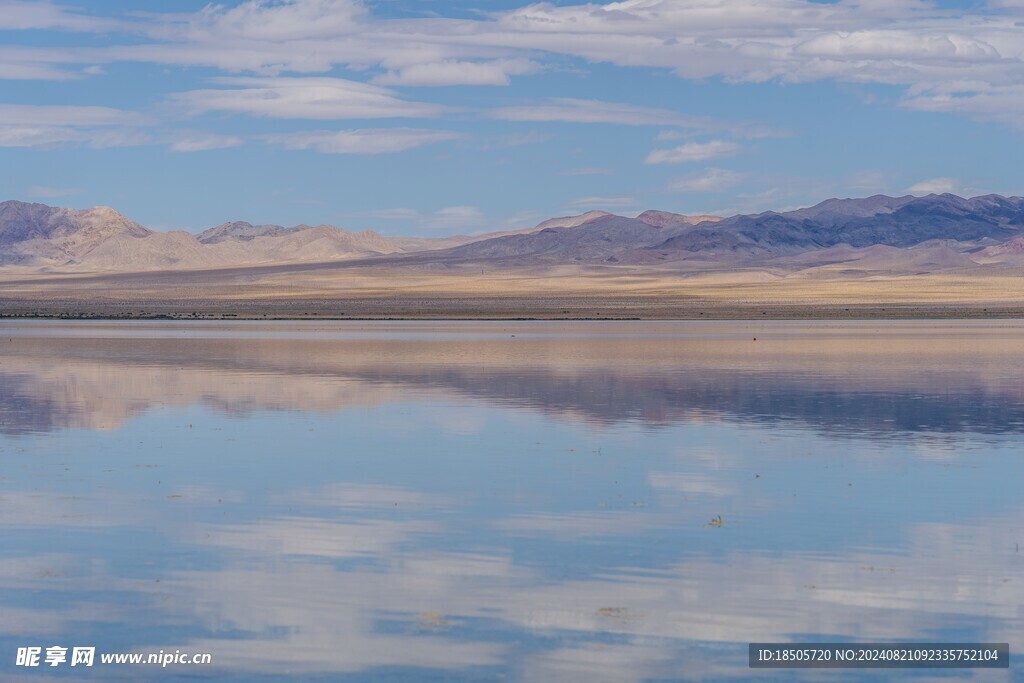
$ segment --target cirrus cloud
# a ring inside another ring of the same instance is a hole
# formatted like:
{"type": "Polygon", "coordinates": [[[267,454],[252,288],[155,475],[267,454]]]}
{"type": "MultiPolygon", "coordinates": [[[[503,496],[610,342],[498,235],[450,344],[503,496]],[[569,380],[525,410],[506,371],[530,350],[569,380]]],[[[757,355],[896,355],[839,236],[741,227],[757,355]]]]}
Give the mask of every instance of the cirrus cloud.
{"type": "Polygon", "coordinates": [[[427,226],[433,228],[462,229],[479,228],[486,218],[478,207],[461,205],[442,208],[427,218],[425,222],[427,226]]]}
{"type": "Polygon", "coordinates": [[[952,193],[956,194],[960,192],[961,185],[960,181],[954,178],[933,178],[921,181],[907,188],[906,193],[914,195],[922,195],[952,193]]]}
{"type": "Polygon", "coordinates": [[[324,153],[341,154],[365,154],[369,155],[399,152],[426,145],[458,138],[459,134],[450,131],[408,128],[382,128],[380,129],[356,129],[336,131],[314,131],[266,135],[262,137],[267,142],[292,150],[313,150],[324,153]]]}
{"type": "Polygon", "coordinates": [[[703,161],[732,155],[740,151],[740,145],[733,142],[718,140],[713,140],[703,143],[695,142],[687,143],[668,149],[656,149],[651,151],[645,159],[645,164],[677,164],[703,161]]]}
{"type": "Polygon", "coordinates": [[[511,75],[519,75],[533,73],[541,69],[538,63],[524,59],[511,59],[480,62],[451,60],[432,63],[412,64],[374,78],[374,82],[383,85],[424,86],[479,85],[503,86],[509,84],[511,75]]]}
{"type": "Polygon", "coordinates": [[[199,131],[186,131],[175,135],[169,146],[170,150],[176,152],[198,152],[235,147],[243,144],[243,139],[237,136],[227,135],[222,135],[199,131]]]}
{"type": "Polygon", "coordinates": [[[510,121],[546,121],[576,123],[616,124],[641,126],[648,125],[689,126],[696,127],[705,123],[695,118],[683,115],[671,110],[638,106],[624,103],[609,102],[590,99],[566,98],[551,98],[547,103],[538,105],[507,107],[495,109],[489,112],[490,117],[510,121]]]}
{"type": "Polygon", "coordinates": [[[243,77],[215,79],[215,83],[239,87],[194,90],[173,94],[170,100],[194,114],[219,111],[285,119],[331,119],[425,117],[440,115],[445,110],[443,106],[402,100],[394,91],[378,86],[340,78],[266,78],[243,77]]]}
{"type": "Polygon", "coordinates": [[[743,174],[720,168],[708,168],[704,172],[675,179],[669,183],[668,190],[672,192],[712,193],[724,191],[734,186],[744,178],[743,174]]]}
{"type": "Polygon", "coordinates": [[[0,104],[0,147],[52,147],[69,143],[84,144],[97,148],[145,144],[150,138],[136,128],[148,122],[138,113],[102,106],[32,105],[18,104],[0,104]]]}

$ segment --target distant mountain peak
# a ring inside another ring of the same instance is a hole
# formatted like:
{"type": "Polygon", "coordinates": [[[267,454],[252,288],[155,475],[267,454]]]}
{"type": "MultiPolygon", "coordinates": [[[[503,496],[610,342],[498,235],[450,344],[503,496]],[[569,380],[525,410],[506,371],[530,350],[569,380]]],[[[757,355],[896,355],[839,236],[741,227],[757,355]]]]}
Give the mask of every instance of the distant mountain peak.
{"type": "Polygon", "coordinates": [[[1024,198],[987,195],[966,199],[947,193],[922,197],[873,195],[865,198],[833,198],[803,209],[724,217],[647,210],[633,218],[597,211],[553,218],[530,228],[469,237],[437,238],[387,238],[371,231],[353,232],[326,224],[285,226],[237,221],[226,222],[196,235],[185,232],[153,232],[106,206],[75,210],[13,200],[0,203],[0,264],[40,268],[68,267],[103,270],[147,270],[161,268],[194,268],[341,260],[403,253],[403,263],[443,263],[447,265],[469,261],[490,261],[503,267],[576,263],[642,265],[693,259],[717,265],[763,263],[811,252],[823,252],[822,258],[833,258],[844,249],[863,250],[878,247],[879,254],[858,251],[857,259],[910,260],[922,268],[971,266],[966,254],[985,254],[992,263],[1014,263],[1024,248],[1024,198]],[[408,253],[421,252],[412,260],[408,253]]]}
{"type": "Polygon", "coordinates": [[[649,225],[656,227],[663,228],[678,225],[695,225],[704,222],[716,222],[722,220],[722,217],[711,215],[687,215],[657,210],[646,210],[637,216],[636,219],[649,225]]]}
{"type": "Polygon", "coordinates": [[[592,210],[579,215],[558,217],[546,220],[535,226],[534,230],[540,230],[550,228],[563,228],[576,227],[595,219],[615,215],[604,211],[596,210],[592,210]]]}
{"type": "Polygon", "coordinates": [[[300,230],[301,226],[290,228],[272,224],[254,225],[246,221],[230,221],[209,229],[199,234],[197,238],[202,244],[214,244],[229,240],[250,241],[258,237],[273,236],[288,234],[300,230]]]}
{"type": "Polygon", "coordinates": [[[890,213],[911,202],[920,199],[912,195],[905,195],[898,197],[877,194],[864,198],[831,198],[809,207],[785,213],[797,218],[813,218],[826,214],[867,217],[884,213],[890,213]]]}
{"type": "Polygon", "coordinates": [[[130,220],[108,206],[95,206],[90,209],[68,209],[40,204],[12,201],[0,203],[0,265],[63,266],[79,263],[82,257],[100,245],[111,240],[140,240],[150,236],[154,232],[130,220]]]}

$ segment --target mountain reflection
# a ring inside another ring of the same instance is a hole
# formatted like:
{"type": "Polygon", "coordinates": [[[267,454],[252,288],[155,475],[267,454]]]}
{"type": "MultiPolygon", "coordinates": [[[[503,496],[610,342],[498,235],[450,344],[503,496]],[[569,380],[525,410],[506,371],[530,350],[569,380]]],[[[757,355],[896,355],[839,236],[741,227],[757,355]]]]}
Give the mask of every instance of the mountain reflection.
{"type": "Polygon", "coordinates": [[[627,323],[276,324],[95,324],[5,323],[7,341],[0,364],[0,432],[10,435],[71,429],[115,429],[133,417],[156,407],[202,405],[226,414],[242,416],[261,411],[312,411],[325,413],[401,400],[452,397],[541,412],[555,419],[607,424],[632,422],[655,428],[699,419],[811,427],[830,434],[886,438],[923,432],[1021,433],[1024,429],[1024,362],[1019,353],[1024,327],[1018,324],[890,323],[879,330],[867,324],[627,323]]]}
{"type": "MultiPolygon", "coordinates": [[[[225,682],[508,681],[624,682],[749,680],[745,648],[751,641],[888,640],[1019,642],[1024,634],[1020,480],[1017,441],[988,436],[1021,431],[1021,324],[889,323],[882,333],[865,324],[524,324],[4,324],[0,357],[0,532],[0,648],[93,642],[110,652],[210,652],[212,667],[161,670],[160,680],[225,682]],[[173,419],[143,420],[143,416],[178,409],[173,419]]],[[[141,669],[107,667],[74,680],[137,681],[141,669]]],[[[821,680],[820,671],[761,673],[764,681],[821,680]]],[[[9,658],[0,668],[1,680],[28,680],[9,658]]],[[[47,681],[68,677],[40,666],[32,676],[47,681]]],[[[1003,669],[983,680],[1014,680],[1003,669]]]]}

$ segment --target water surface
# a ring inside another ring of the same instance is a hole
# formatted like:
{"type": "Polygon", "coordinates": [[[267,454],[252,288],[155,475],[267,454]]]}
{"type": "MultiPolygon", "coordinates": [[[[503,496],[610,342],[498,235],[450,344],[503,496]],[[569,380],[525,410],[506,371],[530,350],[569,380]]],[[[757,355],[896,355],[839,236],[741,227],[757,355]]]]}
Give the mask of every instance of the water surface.
{"type": "Polygon", "coordinates": [[[0,325],[0,670],[3,680],[454,681],[1013,680],[1013,672],[838,672],[750,671],[746,659],[748,641],[974,640],[1024,643],[1024,514],[1021,445],[1024,434],[1024,324],[1004,321],[866,323],[181,323],[5,322],[0,325]],[[209,651],[213,666],[17,668],[13,657],[18,646],[95,645],[100,652],[209,651]]]}

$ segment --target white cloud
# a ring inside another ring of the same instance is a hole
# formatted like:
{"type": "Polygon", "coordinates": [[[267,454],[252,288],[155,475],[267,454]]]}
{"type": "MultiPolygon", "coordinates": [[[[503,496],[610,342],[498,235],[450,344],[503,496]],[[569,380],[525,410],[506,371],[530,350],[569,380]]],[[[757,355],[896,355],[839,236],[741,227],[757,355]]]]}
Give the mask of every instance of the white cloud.
{"type": "MultiPolygon", "coordinates": [[[[978,61],[1006,59],[1012,23],[1003,19],[979,15],[967,21],[917,2],[891,3],[842,2],[830,5],[774,0],[752,4],[736,0],[682,3],[671,0],[628,0],[603,6],[583,5],[562,6],[532,5],[503,15],[499,23],[508,30],[531,36],[533,46],[624,66],[659,66],[673,69],[685,78],[725,77],[734,80],[761,81],[773,79],[803,81],[831,78],[839,80],[909,83],[931,71],[976,65],[978,61]]],[[[1019,55],[1020,47],[1008,50],[1019,55]]]]}
{"type": "Polygon", "coordinates": [[[914,195],[922,195],[952,193],[956,194],[960,192],[960,181],[954,178],[935,178],[921,181],[906,189],[906,193],[914,195]]]}
{"type": "Polygon", "coordinates": [[[688,135],[689,133],[677,130],[666,130],[658,133],[654,139],[657,142],[669,142],[682,139],[688,135]]]}
{"type": "Polygon", "coordinates": [[[184,131],[176,134],[169,146],[170,150],[176,152],[197,152],[234,147],[243,143],[243,139],[237,136],[223,135],[199,131],[184,131]]]}
{"type": "Polygon", "coordinates": [[[461,136],[457,133],[440,130],[405,128],[382,128],[378,129],[355,129],[336,131],[314,131],[266,135],[262,138],[272,144],[295,150],[305,150],[310,149],[324,153],[347,154],[378,154],[399,152],[429,144],[450,140],[461,136]]]}
{"type": "Polygon", "coordinates": [[[742,194],[737,195],[737,198],[745,201],[762,202],[766,202],[775,201],[780,198],[780,193],[779,189],[774,187],[759,192],[742,194]]]}
{"type": "Polygon", "coordinates": [[[82,14],[68,8],[58,6],[48,1],[0,0],[0,30],[42,30],[51,29],[55,30],[91,32],[112,30],[121,26],[120,22],[82,14]]]}
{"type": "Polygon", "coordinates": [[[66,80],[84,77],[79,71],[65,68],[64,64],[76,64],[82,61],[81,53],[73,49],[52,47],[41,47],[18,45],[12,42],[0,45],[0,79],[13,80],[66,80]]]}
{"type": "Polygon", "coordinates": [[[426,220],[427,227],[454,229],[468,229],[481,227],[485,220],[485,215],[475,206],[453,206],[440,209],[426,220]]]}
{"type": "Polygon", "coordinates": [[[480,85],[503,86],[509,84],[509,76],[534,73],[540,69],[540,65],[535,62],[524,59],[512,59],[481,62],[450,60],[435,63],[413,64],[374,78],[374,82],[384,85],[424,86],[480,85]]]}
{"type": "Polygon", "coordinates": [[[743,174],[725,169],[715,168],[708,168],[704,172],[676,179],[670,182],[668,188],[669,192],[720,192],[734,186],[744,178],[743,174]]]}
{"type": "Polygon", "coordinates": [[[334,120],[360,118],[427,117],[439,115],[446,109],[440,105],[412,102],[400,99],[392,90],[378,86],[339,78],[244,78],[215,78],[217,83],[229,86],[240,86],[233,88],[192,90],[171,95],[172,101],[197,114],[213,111],[222,111],[277,118],[334,120]]]}
{"type": "Polygon", "coordinates": [[[442,61],[460,54],[441,45],[432,46],[430,33],[420,36],[414,22],[374,22],[364,4],[357,0],[248,0],[233,7],[213,3],[194,13],[151,14],[149,21],[136,28],[149,36],[149,41],[136,44],[115,46],[106,51],[110,59],[152,62],[166,64],[215,67],[229,72],[248,72],[276,76],[282,72],[326,73],[338,64],[354,68],[375,65],[394,70],[411,64],[442,61]]]}
{"type": "Polygon", "coordinates": [[[884,59],[937,60],[947,59],[968,62],[996,58],[1000,55],[992,46],[980,41],[953,34],[929,34],[918,29],[912,30],[865,29],[851,32],[832,31],[815,37],[796,45],[793,52],[797,55],[818,58],[834,58],[880,60],[884,59]]]}
{"type": "Polygon", "coordinates": [[[160,141],[151,135],[139,129],[116,127],[110,127],[82,133],[82,138],[90,147],[98,149],[117,147],[127,147],[154,144],[160,141]]]}
{"type": "Polygon", "coordinates": [[[0,125],[0,147],[48,147],[62,143],[80,141],[82,136],[72,128],[20,126],[0,125]]]}
{"type": "MultiPolygon", "coordinates": [[[[232,7],[211,4],[196,12],[139,14],[117,20],[88,15],[49,3],[0,0],[0,28],[130,32],[137,35],[130,41],[63,53],[66,61],[90,60],[88,64],[124,60],[217,68],[238,74],[327,73],[336,68],[384,70],[380,82],[408,85],[506,84],[510,75],[530,73],[563,56],[619,66],[665,68],[686,79],[718,78],[733,82],[834,80],[849,83],[880,83],[907,87],[910,106],[999,118],[1010,122],[1019,110],[1019,90],[1024,72],[1024,44],[1019,35],[1024,12],[1018,0],[999,0],[991,5],[950,11],[916,0],[889,2],[846,0],[829,4],[782,0],[693,0],[622,0],[605,4],[529,4],[514,10],[482,14],[477,18],[381,18],[360,0],[249,0],[232,7]],[[976,84],[974,93],[951,97],[952,88],[964,83],[976,84]]],[[[22,61],[0,68],[20,77],[32,77],[32,61],[22,61]]],[[[42,65],[34,76],[55,78],[60,71],[42,65]]]]}
{"type": "Polygon", "coordinates": [[[497,119],[513,121],[552,121],[576,123],[593,123],[635,125],[666,125],[689,126],[704,125],[698,120],[667,109],[650,108],[627,104],[588,99],[566,98],[551,98],[547,104],[498,108],[490,111],[489,115],[497,119]]]}
{"type": "MultiPolygon", "coordinates": [[[[710,119],[704,120],[696,119],[694,127],[707,134],[716,133],[729,133],[733,138],[748,139],[775,138],[792,136],[793,132],[789,130],[775,128],[751,121],[715,121],[710,119]]],[[[694,135],[694,131],[684,131],[676,129],[661,131],[653,138],[657,142],[668,142],[685,139],[694,135]]]]}
{"type": "Polygon", "coordinates": [[[0,61],[0,80],[63,80],[71,78],[71,74],[49,64],[9,61],[0,61]]]}
{"type": "Polygon", "coordinates": [[[259,40],[271,42],[333,37],[358,30],[359,21],[367,17],[367,10],[360,0],[248,0],[228,9],[222,5],[209,4],[192,16],[185,15],[176,27],[181,38],[199,40],[209,37],[226,39],[259,40]]]}
{"type": "Polygon", "coordinates": [[[713,140],[705,143],[688,143],[669,149],[657,149],[650,152],[645,159],[646,164],[677,164],[708,160],[732,155],[739,151],[740,146],[733,142],[718,140],[713,140]]]}
{"type": "Polygon", "coordinates": [[[14,104],[0,104],[0,147],[50,147],[66,143],[86,144],[96,148],[145,144],[149,139],[134,127],[145,123],[145,118],[134,112],[99,106],[28,105],[14,104]]]}
{"type": "Polygon", "coordinates": [[[962,113],[979,119],[1000,121],[1017,128],[1024,128],[1024,121],[1019,114],[1024,105],[1024,86],[1018,84],[997,86],[984,82],[961,82],[926,85],[910,89],[907,97],[903,100],[902,105],[907,108],[922,111],[962,113]]]}
{"type": "Polygon", "coordinates": [[[64,125],[81,126],[124,125],[138,125],[144,121],[138,113],[106,107],[96,106],[25,105],[21,104],[0,104],[0,125],[60,126],[64,125]]]}

